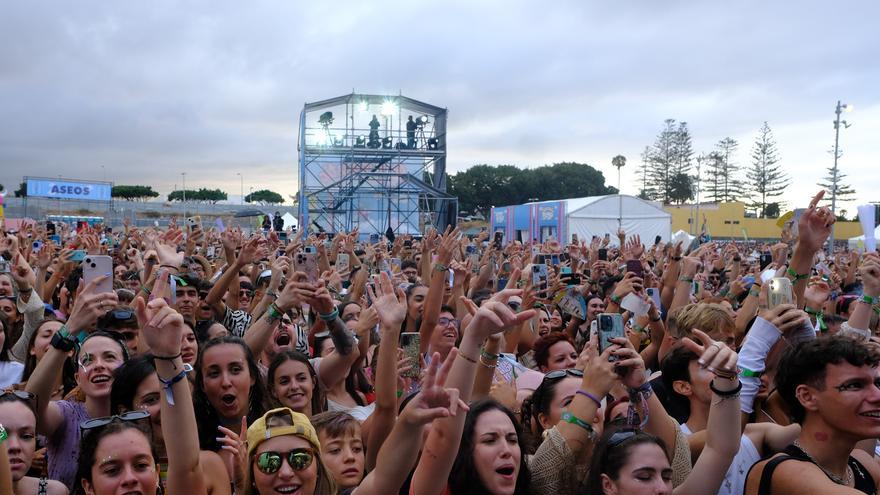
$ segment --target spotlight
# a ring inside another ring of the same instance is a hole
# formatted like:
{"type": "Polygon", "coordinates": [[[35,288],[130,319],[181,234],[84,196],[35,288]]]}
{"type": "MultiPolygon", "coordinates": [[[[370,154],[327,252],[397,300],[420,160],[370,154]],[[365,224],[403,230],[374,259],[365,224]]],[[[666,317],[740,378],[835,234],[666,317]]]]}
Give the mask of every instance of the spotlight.
{"type": "Polygon", "coordinates": [[[382,148],[385,149],[391,149],[393,148],[393,144],[392,139],[391,137],[384,137],[382,141],[382,148]]]}
{"type": "Polygon", "coordinates": [[[395,103],[391,101],[386,101],[382,103],[381,110],[381,114],[385,116],[391,116],[397,112],[397,107],[395,103]]]}
{"type": "Polygon", "coordinates": [[[363,136],[357,136],[355,145],[353,146],[357,147],[362,148],[366,147],[366,138],[363,136]]]}
{"type": "Polygon", "coordinates": [[[423,125],[428,123],[429,118],[428,118],[427,114],[422,116],[418,118],[419,123],[423,125]]]}
{"type": "Polygon", "coordinates": [[[367,101],[365,100],[361,100],[358,105],[359,110],[365,112],[369,110],[369,105],[367,101]]]}
{"type": "Polygon", "coordinates": [[[437,150],[438,148],[438,139],[436,138],[429,138],[427,142],[427,146],[429,150],[437,150]]]}
{"type": "Polygon", "coordinates": [[[334,120],[332,111],[328,111],[321,114],[318,121],[319,124],[326,128],[333,124],[334,120]]]}

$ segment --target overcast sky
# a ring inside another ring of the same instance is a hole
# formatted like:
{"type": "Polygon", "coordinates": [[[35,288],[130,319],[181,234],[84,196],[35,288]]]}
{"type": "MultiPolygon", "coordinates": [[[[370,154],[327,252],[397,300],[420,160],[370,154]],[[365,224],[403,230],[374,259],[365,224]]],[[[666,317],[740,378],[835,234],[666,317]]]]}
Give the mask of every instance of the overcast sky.
{"type": "Polygon", "coordinates": [[[244,190],[270,188],[286,196],[296,191],[296,121],[304,103],[355,92],[404,95],[449,109],[449,172],[480,163],[534,166],[561,161],[587,162],[603,171],[611,185],[617,184],[610,158],[621,153],[630,160],[623,174],[623,193],[636,194],[635,166],[644,147],[652,143],[665,117],[689,122],[696,152],[710,151],[717,140],[730,135],[741,142],[736,162],[745,166],[758,128],[768,120],[778,140],[782,163],[794,180],[784,199],[803,206],[832,161],[834,107],[838,98],[856,106],[846,117],[853,126],[841,132],[841,168],[857,191],[859,202],[880,200],[880,174],[875,172],[880,154],[880,28],[880,2],[766,1],[717,2],[675,1],[589,2],[462,1],[408,2],[175,1],[127,2],[4,2],[0,16],[0,182],[13,187],[26,175],[111,180],[118,184],[147,184],[167,194],[187,171],[187,187],[219,187],[238,199],[240,172],[244,174],[244,190]]]}

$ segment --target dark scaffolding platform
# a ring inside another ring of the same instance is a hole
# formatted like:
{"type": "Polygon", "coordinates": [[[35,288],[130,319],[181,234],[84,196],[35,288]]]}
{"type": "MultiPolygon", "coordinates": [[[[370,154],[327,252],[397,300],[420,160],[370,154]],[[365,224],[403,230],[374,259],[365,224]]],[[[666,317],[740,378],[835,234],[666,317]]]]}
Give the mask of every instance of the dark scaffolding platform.
{"type": "Polygon", "coordinates": [[[298,148],[299,158],[299,218],[302,228],[328,232],[349,232],[357,227],[363,237],[383,233],[390,227],[397,234],[421,234],[429,224],[441,230],[456,221],[458,199],[446,193],[446,138],[447,110],[402,96],[352,94],[305,105],[301,113],[298,148]],[[410,115],[414,122],[406,128],[410,115]]]}

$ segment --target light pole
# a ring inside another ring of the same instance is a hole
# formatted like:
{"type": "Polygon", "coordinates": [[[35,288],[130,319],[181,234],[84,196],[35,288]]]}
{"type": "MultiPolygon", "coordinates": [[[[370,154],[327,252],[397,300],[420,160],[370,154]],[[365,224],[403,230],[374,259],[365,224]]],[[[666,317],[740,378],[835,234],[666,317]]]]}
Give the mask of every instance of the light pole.
{"type": "Polygon", "coordinates": [[[244,203],[243,184],[243,176],[240,172],[235,174],[240,177],[240,188],[241,204],[243,207],[244,203]]]}
{"type": "MultiPolygon", "coordinates": [[[[844,120],[842,121],[840,117],[842,112],[851,112],[853,109],[853,105],[843,104],[838,99],[835,111],[836,117],[834,123],[835,133],[834,158],[831,181],[830,182],[832,187],[831,196],[832,205],[831,206],[832,217],[836,219],[836,204],[838,185],[839,180],[838,176],[839,140],[839,133],[841,123],[847,129],[850,125],[844,120]]],[[[832,222],[831,229],[831,233],[827,250],[829,255],[833,252],[833,248],[835,239],[835,227],[832,222]]]]}
{"type": "Polygon", "coordinates": [[[621,171],[626,162],[626,158],[621,155],[616,155],[612,160],[612,165],[616,167],[618,172],[618,191],[619,207],[618,224],[619,230],[622,229],[622,206],[621,183],[621,171]]]}
{"type": "Polygon", "coordinates": [[[696,196],[696,214],[694,227],[695,229],[695,235],[699,236],[702,232],[701,228],[699,212],[700,206],[700,191],[701,169],[701,163],[705,158],[703,153],[696,158],[697,166],[697,173],[696,196]]]}
{"type": "Polygon", "coordinates": [[[182,172],[184,173],[181,173],[182,177],[182,199],[184,211],[184,217],[185,219],[187,215],[186,208],[186,197],[185,178],[186,172],[182,172]]]}

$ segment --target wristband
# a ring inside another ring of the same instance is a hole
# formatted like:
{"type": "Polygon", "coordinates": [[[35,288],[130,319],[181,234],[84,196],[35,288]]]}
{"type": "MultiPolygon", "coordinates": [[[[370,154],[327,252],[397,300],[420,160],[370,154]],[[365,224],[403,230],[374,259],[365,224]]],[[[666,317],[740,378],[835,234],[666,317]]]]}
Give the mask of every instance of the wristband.
{"type": "Polygon", "coordinates": [[[678,281],[682,282],[693,283],[694,279],[689,277],[684,276],[680,276],[678,279],[678,281]]]}
{"type": "Polygon", "coordinates": [[[457,355],[467,361],[473,364],[478,364],[477,360],[465,355],[459,350],[458,354],[457,355]]]}
{"type": "Polygon", "coordinates": [[[481,348],[480,354],[483,357],[490,360],[496,360],[499,358],[499,354],[493,354],[485,350],[485,348],[481,348]]]}
{"type": "Polygon", "coordinates": [[[5,428],[1,423],[0,425],[0,444],[1,444],[7,440],[8,436],[8,434],[5,428]]]}
{"type": "Polygon", "coordinates": [[[792,281],[796,283],[802,280],[809,278],[809,273],[805,274],[799,274],[796,272],[789,266],[786,270],[786,274],[790,277],[792,277],[792,281]]]}
{"type": "Polygon", "coordinates": [[[659,322],[662,320],[662,316],[658,313],[657,317],[656,318],[652,317],[648,317],[651,322],[659,322]]]}
{"type": "Polygon", "coordinates": [[[616,295],[617,294],[612,294],[609,299],[610,299],[610,301],[618,305],[621,303],[622,299],[621,297],[616,295]]]}
{"type": "Polygon", "coordinates": [[[478,359],[480,365],[481,365],[489,369],[495,369],[497,366],[497,364],[491,364],[485,361],[484,359],[485,359],[483,355],[481,354],[478,359]]]}
{"type": "Polygon", "coordinates": [[[339,311],[338,313],[338,308],[334,307],[333,311],[327,314],[322,314],[320,313],[318,314],[319,318],[326,322],[330,322],[334,320],[338,317],[339,311]]]}
{"type": "Polygon", "coordinates": [[[858,302],[864,303],[872,306],[877,303],[880,298],[867,295],[862,295],[858,300],[858,302]]]}
{"type": "Polygon", "coordinates": [[[727,391],[722,391],[717,389],[714,385],[714,380],[712,380],[709,385],[712,392],[719,396],[719,397],[726,398],[737,396],[740,392],[742,388],[742,382],[738,382],[737,387],[731,390],[727,391]]]}
{"type": "Polygon", "coordinates": [[[267,311],[267,319],[270,324],[274,323],[274,321],[278,320],[282,317],[283,313],[277,305],[273,302],[268,306],[267,311]]]}
{"type": "Polygon", "coordinates": [[[591,437],[595,435],[595,432],[591,425],[569,412],[565,411],[561,416],[561,420],[567,423],[576,425],[580,427],[586,431],[591,437]]]}
{"type": "Polygon", "coordinates": [[[157,360],[170,361],[172,362],[172,366],[176,369],[176,365],[173,361],[182,356],[181,355],[180,351],[177,355],[169,356],[164,356],[152,355],[153,359],[157,360]]]}
{"type": "Polygon", "coordinates": [[[763,370],[756,371],[741,367],[738,368],[740,378],[760,378],[763,374],[763,370]]]}
{"type": "Polygon", "coordinates": [[[151,290],[145,285],[140,289],[148,296],[152,295],[151,294],[151,290]]]}
{"type": "Polygon", "coordinates": [[[71,339],[67,330],[66,325],[64,325],[53,336],[50,342],[51,346],[63,352],[69,352],[75,349],[76,341],[71,339]]]}
{"type": "Polygon", "coordinates": [[[166,393],[166,401],[170,407],[175,405],[172,388],[174,384],[179,382],[186,377],[187,373],[193,370],[193,368],[189,363],[185,363],[182,371],[170,379],[166,380],[156,375],[166,393]]]}
{"type": "Polygon", "coordinates": [[[633,328],[636,332],[644,334],[648,333],[647,332],[646,328],[642,326],[637,324],[633,324],[633,328]]]}
{"type": "Polygon", "coordinates": [[[824,313],[820,310],[815,310],[805,307],[804,311],[808,314],[815,317],[820,330],[820,331],[825,332],[829,329],[824,319],[824,313]]]}
{"type": "Polygon", "coordinates": [[[272,290],[267,290],[266,295],[273,298],[273,299],[277,299],[278,296],[277,293],[272,290]]]}
{"type": "Polygon", "coordinates": [[[450,268],[446,265],[441,263],[434,263],[433,266],[433,270],[440,272],[445,272],[450,268]]]}
{"type": "Polygon", "coordinates": [[[162,264],[161,263],[160,268],[164,268],[173,269],[179,272],[180,270],[181,269],[177,266],[166,264],[162,264]]]}
{"type": "Polygon", "coordinates": [[[595,396],[588,392],[582,389],[579,389],[575,392],[588,398],[594,402],[596,404],[597,408],[601,408],[602,404],[600,400],[595,396]]]}

